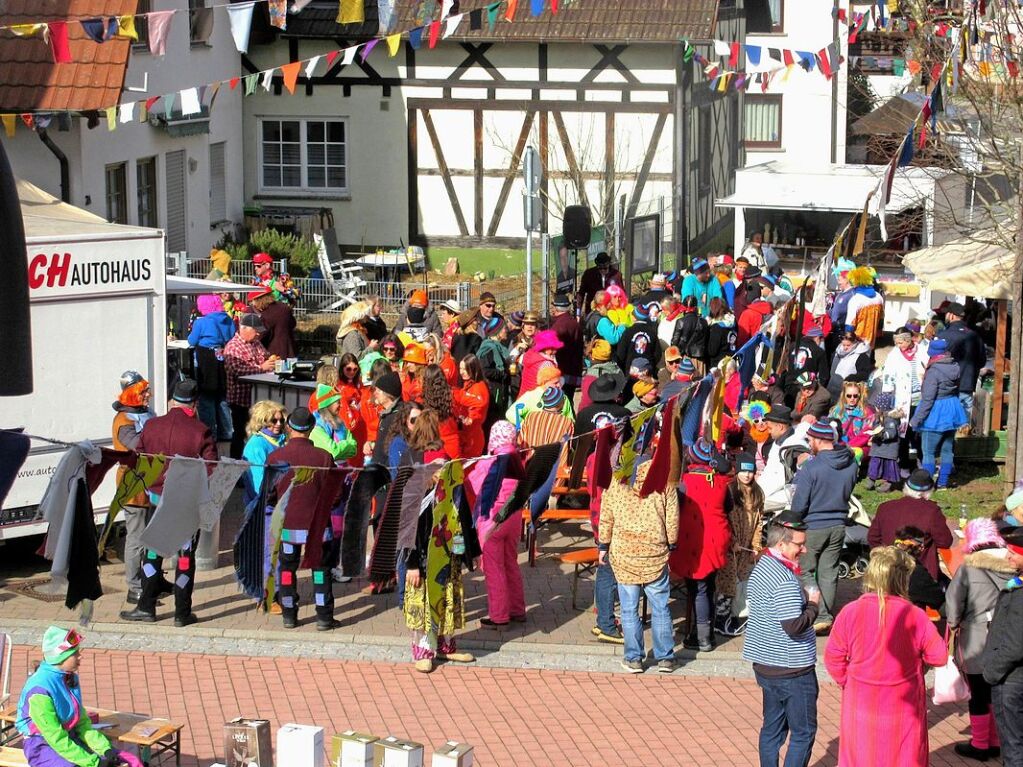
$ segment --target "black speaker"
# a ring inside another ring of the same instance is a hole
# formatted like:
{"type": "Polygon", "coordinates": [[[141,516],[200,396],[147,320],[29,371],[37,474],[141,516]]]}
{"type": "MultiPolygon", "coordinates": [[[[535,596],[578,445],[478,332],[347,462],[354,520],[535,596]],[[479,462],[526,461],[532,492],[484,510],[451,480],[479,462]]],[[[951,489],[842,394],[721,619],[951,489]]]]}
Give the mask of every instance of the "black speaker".
{"type": "Polygon", "coordinates": [[[563,218],[563,236],[565,245],[572,249],[579,249],[588,247],[590,241],[592,224],[590,211],[588,207],[579,205],[565,206],[563,218]]]}

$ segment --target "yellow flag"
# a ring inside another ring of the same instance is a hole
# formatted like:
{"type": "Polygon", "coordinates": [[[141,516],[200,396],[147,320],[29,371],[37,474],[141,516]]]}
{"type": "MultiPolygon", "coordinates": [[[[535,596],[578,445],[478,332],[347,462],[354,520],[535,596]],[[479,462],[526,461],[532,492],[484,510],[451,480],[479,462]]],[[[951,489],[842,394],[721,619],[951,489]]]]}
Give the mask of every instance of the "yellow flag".
{"type": "Polygon", "coordinates": [[[44,33],[48,26],[44,23],[35,23],[33,24],[23,24],[13,25],[8,28],[12,33],[20,37],[28,37],[44,33]]]}
{"type": "Polygon", "coordinates": [[[395,56],[398,51],[401,40],[401,33],[396,33],[386,37],[386,41],[390,57],[395,56]]]}
{"type": "Polygon", "coordinates": [[[114,131],[116,128],[118,107],[109,107],[105,109],[107,121],[108,131],[114,131]]]}
{"type": "Polygon", "coordinates": [[[0,119],[4,127],[7,137],[15,137],[16,115],[14,114],[1,114],[0,119]]]}
{"type": "Polygon", "coordinates": [[[118,30],[115,36],[123,38],[129,38],[136,41],[138,40],[138,36],[135,25],[135,17],[131,15],[118,16],[118,30]]]}
{"type": "Polygon", "coordinates": [[[365,21],[365,17],[364,4],[363,0],[340,0],[339,5],[339,10],[336,23],[340,24],[361,23],[365,21]]]}
{"type": "Polygon", "coordinates": [[[890,14],[896,14],[899,10],[899,0],[887,0],[887,8],[890,14]]]}

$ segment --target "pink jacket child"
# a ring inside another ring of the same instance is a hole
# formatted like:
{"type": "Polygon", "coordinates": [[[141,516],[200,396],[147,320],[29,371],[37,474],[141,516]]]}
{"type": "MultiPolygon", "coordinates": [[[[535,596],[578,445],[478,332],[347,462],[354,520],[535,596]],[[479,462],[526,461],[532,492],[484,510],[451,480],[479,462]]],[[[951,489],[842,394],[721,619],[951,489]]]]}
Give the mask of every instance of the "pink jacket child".
{"type": "Polygon", "coordinates": [[[476,499],[473,509],[478,535],[482,545],[482,564],[487,592],[489,617],[480,620],[483,626],[505,626],[511,621],[524,622],[526,610],[522,578],[518,562],[519,516],[513,514],[500,524],[494,522],[494,517],[511,497],[524,474],[521,460],[517,452],[517,431],[511,422],[500,420],[491,427],[488,452],[490,456],[476,463],[469,473],[467,478],[476,499]]]}

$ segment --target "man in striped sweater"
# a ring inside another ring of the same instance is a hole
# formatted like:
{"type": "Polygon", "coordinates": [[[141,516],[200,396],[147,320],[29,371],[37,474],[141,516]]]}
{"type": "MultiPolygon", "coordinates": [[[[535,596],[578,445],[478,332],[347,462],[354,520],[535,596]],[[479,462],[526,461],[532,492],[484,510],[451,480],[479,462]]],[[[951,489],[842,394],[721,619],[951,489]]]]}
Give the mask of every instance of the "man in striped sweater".
{"type": "Polygon", "coordinates": [[[821,594],[815,589],[805,593],[800,578],[799,558],[806,550],[806,525],[789,510],[778,515],[768,529],[767,546],[751,572],[747,587],[749,617],[745,633],[743,658],[752,662],[757,681],[762,690],[764,719],[759,738],[760,767],[777,767],[780,748],[790,733],[784,767],[807,767],[816,735],[818,684],[815,671],[816,647],[814,626],[821,594]]]}

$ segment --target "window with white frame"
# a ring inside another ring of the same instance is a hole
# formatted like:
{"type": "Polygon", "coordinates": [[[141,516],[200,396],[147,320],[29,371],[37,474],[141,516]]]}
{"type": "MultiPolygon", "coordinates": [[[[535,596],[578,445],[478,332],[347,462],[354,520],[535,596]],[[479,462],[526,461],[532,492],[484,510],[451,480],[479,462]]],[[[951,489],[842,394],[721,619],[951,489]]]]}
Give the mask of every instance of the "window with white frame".
{"type": "Polygon", "coordinates": [[[158,225],[157,196],[156,157],[150,157],[136,160],[136,188],[138,223],[141,226],[156,228],[158,225]]]}
{"type": "Polygon", "coordinates": [[[128,224],[127,209],[127,164],[122,162],[105,166],[105,191],[107,220],[112,223],[128,224]]]}
{"type": "Polygon", "coordinates": [[[771,94],[760,95],[746,94],[745,99],[744,144],[747,149],[771,149],[782,148],[782,96],[771,94]]]}
{"type": "Polygon", "coordinates": [[[340,193],[348,191],[347,161],[347,121],[337,119],[262,119],[260,123],[261,149],[261,189],[268,192],[283,191],[314,193],[340,193]]]}

